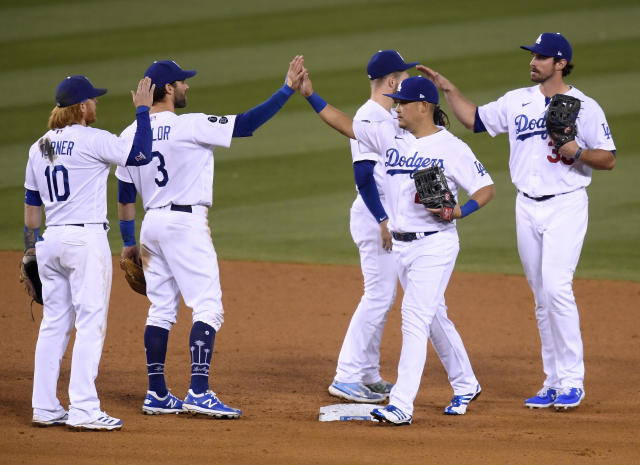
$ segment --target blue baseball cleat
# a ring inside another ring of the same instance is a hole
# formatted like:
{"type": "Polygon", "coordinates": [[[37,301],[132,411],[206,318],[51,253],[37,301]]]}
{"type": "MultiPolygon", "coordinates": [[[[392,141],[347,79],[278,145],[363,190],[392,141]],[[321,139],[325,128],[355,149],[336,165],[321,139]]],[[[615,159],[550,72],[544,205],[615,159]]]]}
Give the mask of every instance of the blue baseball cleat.
{"type": "Polygon", "coordinates": [[[574,408],[578,406],[585,397],[585,393],[584,389],[580,388],[565,388],[560,391],[555,399],[554,406],[556,410],[574,408]]]}
{"type": "Polygon", "coordinates": [[[558,390],[554,388],[547,387],[543,387],[537,394],[536,396],[529,398],[525,400],[525,406],[532,409],[535,408],[547,408],[553,406],[557,395],[558,395],[558,390]]]}
{"type": "Polygon", "coordinates": [[[384,402],[388,395],[379,393],[373,391],[363,383],[343,383],[334,380],[327,390],[333,396],[348,400],[355,402],[366,403],[377,403],[384,402]]]}
{"type": "Polygon", "coordinates": [[[240,417],[242,413],[240,409],[236,409],[228,406],[218,399],[216,395],[213,391],[209,390],[201,394],[195,394],[190,388],[183,404],[183,410],[193,414],[202,414],[221,419],[236,419],[240,417]]]}
{"type": "Polygon", "coordinates": [[[169,392],[162,398],[158,397],[156,393],[148,390],[142,407],[142,412],[149,415],[160,414],[178,414],[183,413],[183,402],[179,399],[169,392]]]}

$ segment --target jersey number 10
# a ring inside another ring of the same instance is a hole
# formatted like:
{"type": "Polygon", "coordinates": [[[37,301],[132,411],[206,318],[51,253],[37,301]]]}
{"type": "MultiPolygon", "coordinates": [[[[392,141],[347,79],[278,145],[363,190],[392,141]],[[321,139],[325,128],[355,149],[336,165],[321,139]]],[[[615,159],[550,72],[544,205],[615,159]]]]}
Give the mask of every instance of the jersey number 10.
{"type": "Polygon", "coordinates": [[[54,201],[54,192],[56,201],[66,201],[70,195],[68,170],[62,165],[55,165],[52,171],[50,166],[47,166],[45,173],[51,203],[54,201]],[[58,172],[62,173],[64,190],[61,195],[58,188],[57,175],[58,172]]]}

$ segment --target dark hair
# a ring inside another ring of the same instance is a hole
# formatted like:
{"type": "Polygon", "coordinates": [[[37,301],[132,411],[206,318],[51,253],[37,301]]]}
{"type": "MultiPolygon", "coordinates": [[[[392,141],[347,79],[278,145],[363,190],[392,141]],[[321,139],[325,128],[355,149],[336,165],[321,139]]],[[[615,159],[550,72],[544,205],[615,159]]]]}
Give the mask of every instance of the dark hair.
{"type": "Polygon", "coordinates": [[[445,127],[445,128],[449,129],[450,123],[448,115],[441,109],[439,105],[435,105],[433,116],[434,124],[445,127]]]}
{"type": "MultiPolygon", "coordinates": [[[[562,71],[562,75],[563,77],[569,75],[571,72],[574,66],[573,64],[567,62],[566,66],[564,67],[562,71]]],[[[554,62],[557,63],[561,60],[563,59],[561,58],[554,57],[554,62]]]]}
{"type": "MultiPolygon", "coordinates": [[[[153,100],[153,104],[163,100],[165,97],[167,93],[166,88],[166,84],[163,86],[158,86],[154,89],[153,100]]],[[[168,84],[170,85],[174,87],[175,87],[175,81],[171,83],[168,84]]]]}

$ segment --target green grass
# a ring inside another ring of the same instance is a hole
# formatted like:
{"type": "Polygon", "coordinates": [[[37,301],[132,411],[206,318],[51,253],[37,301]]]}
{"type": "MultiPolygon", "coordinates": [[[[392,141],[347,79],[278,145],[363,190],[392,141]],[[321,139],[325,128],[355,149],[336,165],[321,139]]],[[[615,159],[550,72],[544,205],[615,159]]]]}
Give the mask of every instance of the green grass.
{"type": "MultiPolygon", "coordinates": [[[[56,85],[66,74],[86,74],[96,85],[109,88],[109,93],[99,100],[97,126],[118,133],[134,118],[128,93],[153,59],[173,58],[185,67],[199,70],[190,83],[188,111],[222,114],[236,114],[261,102],[280,86],[290,58],[303,52],[317,91],[337,107],[352,114],[368,96],[368,82],[364,70],[369,57],[380,48],[397,48],[407,60],[420,61],[447,75],[478,105],[494,99],[510,89],[528,85],[528,55],[518,45],[532,43],[539,32],[561,30],[573,43],[575,70],[568,81],[599,101],[608,118],[618,150],[618,164],[612,172],[594,172],[590,193],[590,223],[577,277],[640,280],[638,236],[640,231],[640,206],[635,190],[640,164],[637,130],[640,119],[635,97],[640,91],[640,62],[634,58],[640,46],[640,7],[635,0],[604,3],[596,0],[528,3],[492,0],[481,3],[469,0],[438,4],[418,1],[310,0],[301,3],[288,0],[229,2],[194,0],[175,7],[175,2],[78,1],[5,0],[0,8],[0,84],[5,90],[0,105],[0,192],[4,205],[0,230],[0,249],[21,249],[24,171],[28,147],[45,131],[56,85]]],[[[301,97],[295,95],[281,112],[250,138],[234,140],[231,149],[216,150],[214,205],[210,215],[214,241],[220,258],[296,262],[358,264],[357,250],[350,238],[348,218],[355,191],[347,140],[324,125],[301,97]]],[[[515,242],[514,207],[515,192],[508,173],[508,142],[506,136],[473,135],[453,120],[452,131],[465,140],[488,168],[496,184],[498,196],[484,209],[458,224],[462,246],[457,265],[458,270],[522,273],[515,242]]],[[[113,252],[120,251],[114,178],[109,179],[109,218],[113,227],[110,237],[113,252]]]]}

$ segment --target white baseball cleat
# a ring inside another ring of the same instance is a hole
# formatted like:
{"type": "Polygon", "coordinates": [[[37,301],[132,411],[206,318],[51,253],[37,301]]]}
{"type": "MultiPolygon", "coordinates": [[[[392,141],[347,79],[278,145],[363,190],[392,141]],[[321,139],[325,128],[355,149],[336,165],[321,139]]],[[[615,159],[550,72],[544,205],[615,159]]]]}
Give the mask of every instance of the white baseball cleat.
{"type": "Polygon", "coordinates": [[[101,412],[99,417],[93,421],[74,425],[67,423],[68,427],[75,430],[80,431],[84,430],[99,431],[108,431],[119,430],[123,427],[123,423],[120,419],[109,416],[106,412],[101,412]]]}
{"type": "Polygon", "coordinates": [[[449,406],[444,409],[444,415],[464,415],[466,412],[469,403],[479,397],[482,391],[479,383],[476,388],[475,392],[467,394],[461,395],[454,395],[449,406]]]}
{"type": "Polygon", "coordinates": [[[412,416],[404,412],[398,408],[390,404],[385,407],[386,408],[375,409],[371,411],[371,415],[377,420],[382,423],[387,423],[392,424],[397,426],[410,425],[412,421],[412,416]]]}

